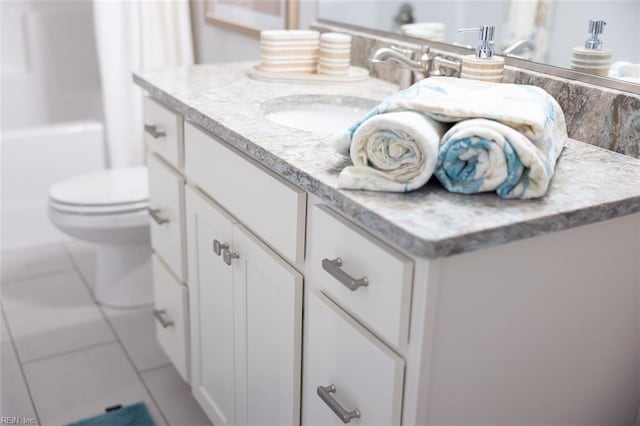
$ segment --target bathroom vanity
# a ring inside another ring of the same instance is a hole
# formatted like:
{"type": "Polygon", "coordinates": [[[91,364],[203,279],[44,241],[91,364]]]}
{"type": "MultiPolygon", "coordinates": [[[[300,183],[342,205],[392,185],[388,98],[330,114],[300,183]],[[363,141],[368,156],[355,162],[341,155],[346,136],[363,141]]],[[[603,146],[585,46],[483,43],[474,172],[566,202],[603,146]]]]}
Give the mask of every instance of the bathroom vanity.
{"type": "Polygon", "coordinates": [[[137,73],[133,80],[148,92],[144,113],[147,136],[157,338],[214,424],[381,424],[633,424],[640,399],[640,160],[570,140],[560,158],[547,196],[536,200],[502,200],[494,194],[464,195],[448,193],[434,179],[421,190],[406,194],[337,190],[337,175],[349,161],[333,151],[330,134],[307,132],[276,124],[264,118],[275,98],[303,104],[309,95],[334,96],[335,102],[350,96],[379,100],[394,92],[395,86],[375,79],[342,85],[310,85],[258,82],[245,76],[252,63],[235,63],[137,73]]]}

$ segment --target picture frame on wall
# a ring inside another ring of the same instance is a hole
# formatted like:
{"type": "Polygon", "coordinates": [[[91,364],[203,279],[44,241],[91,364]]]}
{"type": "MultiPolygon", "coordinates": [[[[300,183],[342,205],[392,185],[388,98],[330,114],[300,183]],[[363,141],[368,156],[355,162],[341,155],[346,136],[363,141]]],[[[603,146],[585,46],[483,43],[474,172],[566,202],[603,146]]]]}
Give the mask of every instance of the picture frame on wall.
{"type": "Polygon", "coordinates": [[[239,32],[252,37],[259,37],[261,31],[268,29],[294,29],[298,27],[298,0],[205,0],[205,19],[207,23],[239,32]]]}

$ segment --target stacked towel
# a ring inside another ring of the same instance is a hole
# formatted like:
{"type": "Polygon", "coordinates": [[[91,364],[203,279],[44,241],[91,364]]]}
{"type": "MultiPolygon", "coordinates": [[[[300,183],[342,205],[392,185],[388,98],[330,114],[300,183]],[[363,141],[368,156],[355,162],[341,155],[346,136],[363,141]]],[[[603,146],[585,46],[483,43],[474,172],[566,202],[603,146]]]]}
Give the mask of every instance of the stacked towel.
{"type": "MultiPolygon", "coordinates": [[[[545,195],[557,161],[567,138],[566,126],[563,113],[556,101],[542,89],[533,86],[482,82],[446,77],[433,77],[421,81],[383,101],[360,121],[335,139],[336,149],[343,154],[361,152],[374,139],[361,137],[360,128],[373,118],[403,111],[417,112],[441,123],[456,123],[441,137],[435,167],[436,176],[449,191],[464,193],[495,191],[503,198],[535,198],[545,195]]],[[[413,184],[405,186],[395,184],[392,189],[371,183],[366,186],[351,179],[353,170],[347,168],[341,173],[339,185],[344,188],[396,191],[407,191],[418,187],[413,184]]],[[[435,171],[429,170],[430,163],[424,161],[419,180],[435,171]]],[[[378,169],[376,163],[358,164],[354,161],[354,166],[378,169]]],[[[397,182],[402,182],[402,173],[394,171],[397,182]]],[[[414,138],[422,131],[416,128],[412,133],[414,138]]],[[[407,167],[404,163],[394,163],[401,169],[407,167]]]]}

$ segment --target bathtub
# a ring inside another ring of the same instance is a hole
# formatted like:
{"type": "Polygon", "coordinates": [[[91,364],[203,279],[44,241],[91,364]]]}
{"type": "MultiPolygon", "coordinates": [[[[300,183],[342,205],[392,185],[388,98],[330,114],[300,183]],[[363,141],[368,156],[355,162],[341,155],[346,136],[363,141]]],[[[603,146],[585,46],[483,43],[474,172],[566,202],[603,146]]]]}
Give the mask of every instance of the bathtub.
{"type": "Polygon", "coordinates": [[[47,199],[50,186],[61,180],[81,174],[105,168],[103,124],[97,121],[79,121],[52,124],[22,129],[3,131],[0,138],[1,165],[0,169],[1,195],[1,230],[0,249],[4,250],[64,241],[67,237],[50,224],[47,214],[47,199]]]}

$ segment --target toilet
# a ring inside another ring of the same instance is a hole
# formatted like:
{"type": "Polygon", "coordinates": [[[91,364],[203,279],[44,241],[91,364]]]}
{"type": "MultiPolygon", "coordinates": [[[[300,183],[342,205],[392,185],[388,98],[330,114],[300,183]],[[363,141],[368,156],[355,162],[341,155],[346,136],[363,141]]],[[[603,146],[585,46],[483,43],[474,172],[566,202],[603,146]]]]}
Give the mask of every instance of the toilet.
{"type": "Polygon", "coordinates": [[[96,246],[96,264],[95,297],[99,303],[112,307],[137,307],[151,304],[153,297],[150,257],[151,251],[148,212],[148,180],[146,167],[135,167],[131,168],[109,169],[75,177],[58,183],[51,187],[49,193],[49,216],[52,223],[63,232],[72,237],[92,243],[96,246]]]}

